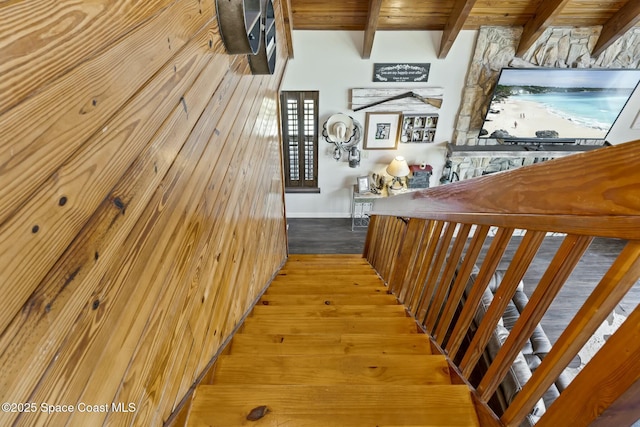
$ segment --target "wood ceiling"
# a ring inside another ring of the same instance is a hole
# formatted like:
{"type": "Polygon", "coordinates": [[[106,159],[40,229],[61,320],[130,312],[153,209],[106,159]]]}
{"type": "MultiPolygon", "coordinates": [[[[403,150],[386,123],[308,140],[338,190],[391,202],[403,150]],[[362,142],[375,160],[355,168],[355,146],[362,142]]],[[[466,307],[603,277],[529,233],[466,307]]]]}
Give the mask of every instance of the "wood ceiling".
{"type": "Polygon", "coordinates": [[[283,0],[285,21],[290,30],[354,30],[365,31],[363,58],[369,58],[372,49],[375,32],[379,30],[437,30],[444,31],[438,57],[444,58],[461,30],[474,30],[483,25],[502,26],[523,26],[524,30],[517,55],[522,56],[547,27],[571,27],[602,26],[601,34],[592,54],[597,56],[628,30],[640,22],[640,0],[430,0],[283,0]]]}

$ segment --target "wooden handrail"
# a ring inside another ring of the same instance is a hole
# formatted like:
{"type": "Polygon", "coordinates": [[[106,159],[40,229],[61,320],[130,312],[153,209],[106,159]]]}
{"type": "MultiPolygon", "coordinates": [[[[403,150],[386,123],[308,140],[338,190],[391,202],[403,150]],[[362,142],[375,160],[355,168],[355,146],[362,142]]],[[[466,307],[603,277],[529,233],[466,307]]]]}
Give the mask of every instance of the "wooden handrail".
{"type": "MultiPolygon", "coordinates": [[[[431,337],[436,348],[441,348],[452,364],[472,386],[476,399],[486,403],[496,391],[520,352],[595,237],[625,239],[628,243],[528,381],[505,410],[497,415],[504,426],[518,426],[590,337],[640,277],[640,170],[630,160],[640,156],[640,140],[497,174],[375,201],[364,255],[387,282],[392,291],[431,337]],[[558,232],[567,234],[493,361],[483,370],[478,371],[477,365],[493,332],[548,232],[558,232]],[[508,266],[480,323],[473,326],[482,296],[497,270],[505,261],[508,266]],[[517,228],[526,231],[512,259],[506,260],[502,256],[517,228]],[[492,239],[483,259],[479,262],[479,255],[490,233],[492,239]],[[480,378],[471,377],[479,372],[480,378]]],[[[640,397],[632,391],[640,389],[640,363],[630,355],[621,355],[620,361],[610,364],[598,353],[542,417],[539,425],[587,425],[591,423],[606,425],[602,417],[624,420],[640,417],[640,397]],[[590,398],[592,387],[605,387],[607,394],[595,400],[590,398]],[[605,384],[607,375],[625,378],[617,385],[605,384]]],[[[600,352],[612,358],[619,351],[636,351],[637,345],[626,344],[627,340],[638,340],[638,308],[600,352]]]]}
{"type": "Polygon", "coordinates": [[[376,200],[372,211],[373,215],[389,215],[518,228],[640,240],[640,170],[632,159],[640,158],[640,140],[619,145],[607,147],[513,170],[383,199],[376,200]]]}

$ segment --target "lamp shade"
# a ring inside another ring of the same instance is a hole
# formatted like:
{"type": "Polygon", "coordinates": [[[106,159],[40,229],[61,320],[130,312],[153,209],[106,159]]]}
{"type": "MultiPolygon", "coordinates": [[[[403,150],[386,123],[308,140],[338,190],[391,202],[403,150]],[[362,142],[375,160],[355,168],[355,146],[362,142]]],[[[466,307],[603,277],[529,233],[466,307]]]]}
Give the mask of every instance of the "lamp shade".
{"type": "Polygon", "coordinates": [[[387,166],[386,171],[389,175],[396,177],[404,177],[410,174],[410,170],[406,160],[403,156],[398,156],[387,166]]]}

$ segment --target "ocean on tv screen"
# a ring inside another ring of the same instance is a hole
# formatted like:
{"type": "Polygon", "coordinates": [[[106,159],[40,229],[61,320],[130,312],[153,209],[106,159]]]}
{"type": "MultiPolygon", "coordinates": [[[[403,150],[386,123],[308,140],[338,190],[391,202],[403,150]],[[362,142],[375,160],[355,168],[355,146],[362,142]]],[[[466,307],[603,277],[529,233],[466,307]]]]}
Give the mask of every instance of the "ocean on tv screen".
{"type": "Polygon", "coordinates": [[[596,72],[588,72],[584,70],[552,70],[545,83],[541,83],[542,74],[524,70],[510,70],[503,70],[493,95],[483,126],[482,137],[489,137],[523,139],[604,139],[634,90],[640,77],[638,70],[629,70],[637,73],[616,73],[596,72]],[[605,79],[606,75],[618,77],[623,74],[625,78],[612,81],[605,79]],[[564,78],[568,72],[578,73],[574,80],[564,78]],[[517,71],[526,72],[520,75],[517,71]]]}

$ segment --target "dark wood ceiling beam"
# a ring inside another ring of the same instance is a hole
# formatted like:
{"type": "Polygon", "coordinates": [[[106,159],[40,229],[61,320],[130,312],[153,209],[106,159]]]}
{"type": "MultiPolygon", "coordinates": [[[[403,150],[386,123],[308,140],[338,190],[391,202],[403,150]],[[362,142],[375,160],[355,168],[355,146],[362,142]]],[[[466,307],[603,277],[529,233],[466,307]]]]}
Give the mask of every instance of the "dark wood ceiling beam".
{"type": "Polygon", "coordinates": [[[382,0],[370,0],[369,3],[367,20],[364,37],[363,50],[362,59],[369,59],[371,54],[375,33],[377,29],[382,0]]]}
{"type": "Polygon", "coordinates": [[[561,13],[562,10],[569,1],[570,0],[543,0],[538,7],[534,16],[525,24],[522,36],[518,47],[516,51],[516,56],[522,57],[526,52],[536,41],[548,27],[552,25],[554,18],[561,13]]]}
{"type": "Polygon", "coordinates": [[[454,42],[464,25],[476,1],[477,0],[456,0],[451,13],[443,31],[438,58],[442,59],[446,57],[454,42]]]}
{"type": "Polygon", "coordinates": [[[283,0],[279,3],[281,3],[284,25],[284,29],[288,54],[288,59],[293,59],[294,55],[293,46],[293,37],[292,33],[293,27],[293,20],[292,13],[291,0],[283,0]]]}
{"type": "Polygon", "coordinates": [[[640,22],[640,0],[630,0],[604,24],[597,42],[592,54],[593,57],[597,57],[631,28],[640,22]]]}

